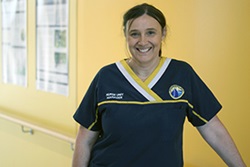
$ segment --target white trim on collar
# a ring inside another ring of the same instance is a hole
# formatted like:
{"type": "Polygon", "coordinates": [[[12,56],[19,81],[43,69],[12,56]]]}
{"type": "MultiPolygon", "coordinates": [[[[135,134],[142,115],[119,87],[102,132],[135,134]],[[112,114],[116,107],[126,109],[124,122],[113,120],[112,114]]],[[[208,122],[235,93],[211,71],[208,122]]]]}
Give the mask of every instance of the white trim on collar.
{"type": "Polygon", "coordinates": [[[159,71],[152,81],[148,84],[148,86],[150,89],[157,83],[164,73],[169,65],[171,61],[171,59],[169,58],[167,58],[159,71]]]}
{"type": "Polygon", "coordinates": [[[144,89],[134,80],[123,66],[121,63],[122,62],[116,62],[116,64],[118,68],[124,76],[135,89],[141,93],[144,97],[150,101],[156,101],[156,99],[152,96],[144,89]]]}

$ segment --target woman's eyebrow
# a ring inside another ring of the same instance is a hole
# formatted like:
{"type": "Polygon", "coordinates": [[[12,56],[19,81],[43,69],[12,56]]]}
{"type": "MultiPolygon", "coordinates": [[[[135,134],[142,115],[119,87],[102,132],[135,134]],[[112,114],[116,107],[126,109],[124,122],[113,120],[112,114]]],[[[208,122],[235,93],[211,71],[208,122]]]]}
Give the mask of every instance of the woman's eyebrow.
{"type": "Polygon", "coordinates": [[[155,28],[148,28],[145,30],[150,30],[157,31],[157,29],[155,28]]]}
{"type": "MultiPolygon", "coordinates": [[[[149,31],[150,30],[157,31],[157,29],[155,28],[148,28],[145,30],[149,31]]],[[[140,30],[137,29],[133,29],[129,30],[129,32],[136,32],[140,30]]]]}

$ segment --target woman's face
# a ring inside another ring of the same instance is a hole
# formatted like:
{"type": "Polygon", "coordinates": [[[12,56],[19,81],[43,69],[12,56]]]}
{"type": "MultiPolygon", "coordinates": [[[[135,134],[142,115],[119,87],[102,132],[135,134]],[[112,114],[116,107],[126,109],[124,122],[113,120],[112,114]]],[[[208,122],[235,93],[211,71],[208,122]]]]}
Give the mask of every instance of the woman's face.
{"type": "Polygon", "coordinates": [[[166,35],[166,31],[164,27],[163,31],[162,28],[158,21],[152,17],[146,14],[143,15],[133,20],[131,25],[131,21],[128,21],[127,23],[126,38],[128,47],[133,59],[137,61],[139,63],[147,63],[159,58],[159,52],[161,48],[161,43],[163,39],[164,39],[166,35]]]}

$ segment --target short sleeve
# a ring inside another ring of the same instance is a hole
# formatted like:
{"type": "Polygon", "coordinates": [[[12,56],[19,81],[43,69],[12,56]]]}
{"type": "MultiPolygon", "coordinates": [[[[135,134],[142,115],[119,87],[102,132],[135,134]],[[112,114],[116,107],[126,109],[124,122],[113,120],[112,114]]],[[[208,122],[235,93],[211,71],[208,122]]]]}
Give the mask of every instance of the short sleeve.
{"type": "Polygon", "coordinates": [[[191,122],[193,126],[200,126],[205,124],[211,119],[219,112],[222,107],[218,100],[216,98],[211,91],[207,86],[201,79],[193,69],[191,66],[189,66],[188,75],[190,89],[189,96],[189,100],[190,106],[188,110],[187,116],[189,121],[191,122]]]}
{"type": "Polygon", "coordinates": [[[97,104],[97,100],[98,82],[98,74],[97,74],[89,87],[79,106],[76,111],[73,117],[77,123],[78,122],[81,125],[90,130],[97,131],[101,130],[100,125],[99,116],[97,104]]]}

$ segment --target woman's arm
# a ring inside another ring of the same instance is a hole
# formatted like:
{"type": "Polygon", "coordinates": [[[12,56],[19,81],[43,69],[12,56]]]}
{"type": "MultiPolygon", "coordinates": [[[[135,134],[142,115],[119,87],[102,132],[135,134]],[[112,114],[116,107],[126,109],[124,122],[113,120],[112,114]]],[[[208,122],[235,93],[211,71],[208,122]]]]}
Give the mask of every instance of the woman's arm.
{"type": "Polygon", "coordinates": [[[91,131],[82,126],[80,126],[79,129],[78,134],[76,138],[75,148],[73,157],[72,166],[73,167],[87,167],[89,162],[91,151],[92,148],[98,137],[99,133],[100,132],[91,131]]]}
{"type": "Polygon", "coordinates": [[[215,116],[206,124],[197,128],[200,133],[202,136],[206,141],[217,153],[224,161],[229,167],[246,167],[245,163],[244,163],[238,150],[233,140],[228,132],[217,116],[215,116]]]}

